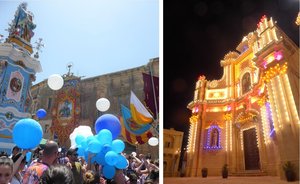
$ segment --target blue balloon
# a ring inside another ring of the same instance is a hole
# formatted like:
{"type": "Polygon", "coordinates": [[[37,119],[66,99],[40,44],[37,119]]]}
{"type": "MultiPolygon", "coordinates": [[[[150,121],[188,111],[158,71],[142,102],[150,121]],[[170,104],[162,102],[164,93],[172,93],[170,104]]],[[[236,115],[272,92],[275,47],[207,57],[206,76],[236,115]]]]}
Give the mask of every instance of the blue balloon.
{"type": "Polygon", "coordinates": [[[112,134],[112,138],[115,139],[118,137],[121,132],[121,125],[119,119],[115,116],[111,114],[104,114],[97,119],[95,123],[95,130],[97,134],[103,129],[108,129],[112,134]]]}
{"type": "Polygon", "coordinates": [[[111,144],[112,142],[112,134],[109,130],[105,129],[101,129],[103,130],[100,130],[98,134],[96,135],[96,139],[99,140],[99,141],[102,145],[107,144],[111,144]]]}
{"type": "Polygon", "coordinates": [[[101,152],[101,153],[105,155],[108,151],[111,151],[111,146],[108,144],[104,144],[106,145],[103,145],[101,152]]]}
{"type": "Polygon", "coordinates": [[[96,137],[92,135],[90,137],[89,135],[86,139],[87,144],[88,144],[92,141],[96,139],[96,137]]]}
{"type": "Polygon", "coordinates": [[[126,158],[122,155],[118,155],[117,162],[115,165],[115,167],[119,169],[123,169],[127,168],[129,163],[128,162],[126,158]]]}
{"type": "Polygon", "coordinates": [[[80,143],[82,144],[80,144],[84,151],[85,150],[88,148],[87,140],[85,139],[80,143]]]}
{"type": "Polygon", "coordinates": [[[32,153],[31,152],[27,152],[25,158],[26,156],[26,162],[29,163],[30,163],[32,153]]]}
{"type": "Polygon", "coordinates": [[[105,156],[105,161],[107,164],[108,165],[113,166],[117,163],[118,159],[118,155],[117,153],[113,151],[110,151],[106,153],[105,156]]]}
{"type": "Polygon", "coordinates": [[[77,153],[79,156],[84,156],[85,150],[85,148],[80,145],[76,147],[78,148],[77,153]]]}
{"type": "Polygon", "coordinates": [[[92,153],[99,153],[101,151],[102,147],[102,146],[98,140],[96,139],[91,141],[90,141],[88,145],[88,151],[90,151],[92,153]]]}
{"type": "Polygon", "coordinates": [[[75,143],[78,145],[80,145],[83,140],[84,142],[85,138],[84,136],[79,134],[80,135],[76,135],[75,139],[75,143]]]}
{"type": "Polygon", "coordinates": [[[41,119],[45,117],[46,117],[47,113],[44,109],[40,109],[36,112],[36,116],[40,119],[41,119]]]}
{"type": "Polygon", "coordinates": [[[19,147],[23,149],[32,149],[38,146],[41,140],[42,140],[43,134],[42,128],[38,122],[34,120],[29,118],[25,118],[18,121],[15,125],[13,129],[13,133],[12,134],[14,143],[19,147]]]}
{"type": "Polygon", "coordinates": [[[125,145],[123,141],[119,139],[115,139],[117,140],[113,140],[112,143],[112,150],[116,152],[116,153],[120,153],[125,149],[125,145]]]}
{"type": "Polygon", "coordinates": [[[96,154],[95,159],[97,163],[103,166],[104,165],[106,165],[105,160],[105,153],[104,155],[101,151],[100,153],[96,154]]]}
{"type": "Polygon", "coordinates": [[[103,175],[106,177],[104,178],[111,179],[114,177],[115,173],[115,167],[114,166],[104,165],[103,170],[102,169],[103,175]]]}

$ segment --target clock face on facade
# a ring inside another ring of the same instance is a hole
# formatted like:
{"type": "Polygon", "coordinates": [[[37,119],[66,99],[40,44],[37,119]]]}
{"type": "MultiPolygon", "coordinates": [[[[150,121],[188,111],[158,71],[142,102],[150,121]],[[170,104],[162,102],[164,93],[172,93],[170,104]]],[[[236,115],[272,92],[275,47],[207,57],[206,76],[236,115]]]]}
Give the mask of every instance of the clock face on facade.
{"type": "Polygon", "coordinates": [[[15,77],[11,79],[10,84],[10,89],[14,92],[19,92],[20,91],[22,87],[22,83],[21,80],[15,77]]]}

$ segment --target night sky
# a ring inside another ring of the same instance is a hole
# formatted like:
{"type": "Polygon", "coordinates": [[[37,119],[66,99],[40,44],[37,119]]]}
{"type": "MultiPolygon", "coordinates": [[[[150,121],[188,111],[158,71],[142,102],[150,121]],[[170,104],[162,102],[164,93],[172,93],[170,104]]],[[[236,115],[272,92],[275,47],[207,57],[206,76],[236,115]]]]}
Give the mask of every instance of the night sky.
{"type": "Polygon", "coordinates": [[[187,109],[188,103],[192,101],[195,87],[195,83],[200,75],[205,75],[208,80],[220,79],[223,74],[223,69],[220,65],[220,62],[229,51],[234,51],[237,46],[241,41],[243,37],[256,30],[257,24],[262,16],[265,15],[269,18],[272,17],[283,31],[299,46],[299,28],[295,23],[296,18],[299,10],[299,0],[164,0],[163,7],[163,107],[163,124],[164,128],[172,128],[185,132],[184,142],[183,146],[186,146],[189,126],[189,118],[191,115],[191,111],[187,109]]]}

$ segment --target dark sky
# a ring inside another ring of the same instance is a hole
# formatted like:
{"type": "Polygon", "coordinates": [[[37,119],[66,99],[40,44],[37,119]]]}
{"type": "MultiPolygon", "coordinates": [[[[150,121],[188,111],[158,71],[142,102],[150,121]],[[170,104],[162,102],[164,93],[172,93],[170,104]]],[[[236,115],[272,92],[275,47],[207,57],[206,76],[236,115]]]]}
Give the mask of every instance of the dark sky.
{"type": "Polygon", "coordinates": [[[186,108],[188,103],[192,101],[196,82],[199,75],[205,75],[208,80],[220,79],[223,73],[220,63],[226,53],[235,49],[242,39],[247,34],[256,30],[257,24],[262,16],[265,15],[269,18],[271,17],[278,22],[279,27],[299,46],[299,28],[295,23],[296,18],[299,10],[299,0],[164,0],[163,7],[163,107],[163,120],[164,128],[170,128],[172,127],[185,133],[184,145],[186,144],[189,125],[189,118],[192,112],[186,108]]]}

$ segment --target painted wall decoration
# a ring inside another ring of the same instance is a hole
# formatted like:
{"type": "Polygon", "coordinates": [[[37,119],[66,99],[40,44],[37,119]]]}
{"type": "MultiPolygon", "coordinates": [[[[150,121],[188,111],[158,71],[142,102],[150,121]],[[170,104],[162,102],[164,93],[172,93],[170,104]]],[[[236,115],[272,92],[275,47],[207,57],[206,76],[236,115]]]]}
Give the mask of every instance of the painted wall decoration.
{"type": "Polygon", "coordinates": [[[64,101],[59,103],[59,108],[58,106],[59,112],[59,116],[61,119],[65,119],[66,117],[66,119],[71,118],[71,116],[73,109],[73,103],[67,99],[64,101]]]}
{"type": "Polygon", "coordinates": [[[244,94],[251,90],[251,81],[250,72],[249,74],[248,72],[244,74],[242,78],[242,94],[244,94]]]}
{"type": "Polygon", "coordinates": [[[21,90],[23,86],[24,80],[24,79],[23,75],[19,72],[17,71],[13,71],[10,76],[9,85],[7,91],[6,97],[10,99],[14,99],[15,101],[20,102],[21,96],[21,90]]]}

